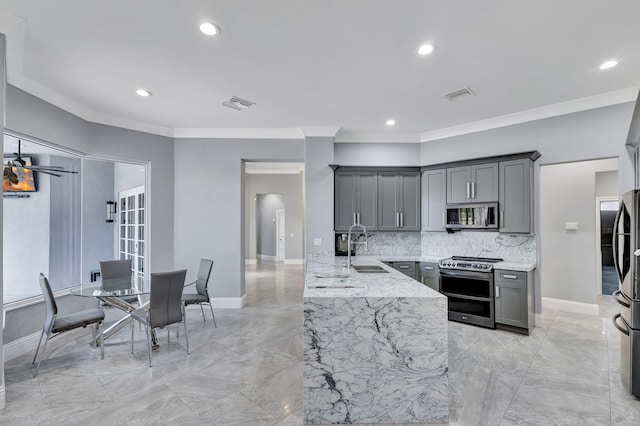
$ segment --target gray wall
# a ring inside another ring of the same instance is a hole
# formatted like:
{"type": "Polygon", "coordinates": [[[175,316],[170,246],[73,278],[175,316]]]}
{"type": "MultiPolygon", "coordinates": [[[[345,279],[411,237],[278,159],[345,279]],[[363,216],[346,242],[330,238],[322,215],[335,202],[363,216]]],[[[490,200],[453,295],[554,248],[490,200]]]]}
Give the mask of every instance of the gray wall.
{"type": "Polygon", "coordinates": [[[214,284],[210,289],[212,296],[238,298],[244,295],[245,232],[244,227],[245,180],[243,161],[290,161],[301,162],[304,158],[304,143],[300,140],[251,140],[179,139],[175,141],[175,214],[175,260],[175,268],[188,268],[188,279],[195,279],[200,257],[209,258],[215,261],[214,284]]]}
{"type": "Polygon", "coordinates": [[[618,196],[618,171],[598,172],[596,174],[596,197],[618,196]]]}
{"type": "Polygon", "coordinates": [[[334,253],[335,245],[333,228],[334,202],[334,179],[333,172],[329,165],[334,163],[334,146],[332,138],[313,137],[315,138],[307,138],[304,145],[305,149],[305,224],[306,228],[305,237],[305,248],[307,256],[310,252],[325,252],[334,253]],[[315,246],[313,242],[317,237],[321,240],[321,246],[315,246]]]}
{"type": "Polygon", "coordinates": [[[375,166],[420,166],[421,154],[421,148],[420,144],[410,143],[336,143],[334,146],[334,163],[342,165],[375,166]]]}
{"type": "Polygon", "coordinates": [[[81,203],[82,199],[81,190],[81,158],[50,156],[51,165],[64,167],[66,170],[79,172],[76,174],[64,174],[60,177],[45,177],[41,175],[42,180],[46,179],[50,180],[50,208],[49,229],[50,236],[48,249],[50,261],[48,271],[36,271],[47,274],[53,290],[70,287],[72,283],[80,283],[81,247],[81,203]]]}
{"type": "Polygon", "coordinates": [[[540,176],[540,240],[542,249],[540,251],[540,277],[542,296],[552,298],[593,304],[597,303],[598,286],[601,280],[596,272],[598,251],[596,245],[596,173],[617,169],[617,159],[604,160],[585,161],[542,166],[540,176]],[[577,222],[579,227],[576,231],[566,229],[566,222],[577,222]]]}
{"type": "Polygon", "coordinates": [[[99,269],[99,261],[113,258],[116,224],[106,222],[106,202],[114,199],[114,162],[83,159],[83,168],[82,239],[82,266],[81,281],[90,281],[90,271],[99,269]]]}
{"type": "Polygon", "coordinates": [[[246,221],[245,228],[248,232],[245,236],[245,253],[246,259],[256,259],[256,202],[254,198],[257,194],[278,193],[283,195],[286,218],[285,227],[286,238],[285,253],[285,259],[304,259],[304,204],[303,189],[304,173],[299,174],[249,174],[245,176],[246,181],[245,200],[246,221]]]}
{"type": "Polygon", "coordinates": [[[276,257],[277,233],[276,214],[278,209],[285,209],[284,198],[282,194],[257,194],[256,222],[257,224],[256,235],[256,254],[276,257]]]}

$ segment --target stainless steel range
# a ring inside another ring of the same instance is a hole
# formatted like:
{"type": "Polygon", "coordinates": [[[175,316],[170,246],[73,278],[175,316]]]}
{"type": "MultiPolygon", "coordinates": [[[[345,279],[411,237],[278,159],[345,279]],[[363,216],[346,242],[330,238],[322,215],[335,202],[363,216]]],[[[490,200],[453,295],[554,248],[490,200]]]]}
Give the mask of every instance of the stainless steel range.
{"type": "Polygon", "coordinates": [[[440,274],[440,291],[448,297],[448,312],[449,320],[472,324],[489,328],[495,328],[494,303],[494,291],[493,264],[501,261],[504,259],[454,256],[439,262],[440,274]]]}

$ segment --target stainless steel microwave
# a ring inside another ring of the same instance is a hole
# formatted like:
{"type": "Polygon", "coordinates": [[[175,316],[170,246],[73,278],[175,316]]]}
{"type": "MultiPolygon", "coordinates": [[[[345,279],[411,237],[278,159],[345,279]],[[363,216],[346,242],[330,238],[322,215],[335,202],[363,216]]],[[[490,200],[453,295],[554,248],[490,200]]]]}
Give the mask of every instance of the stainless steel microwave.
{"type": "Polygon", "coordinates": [[[492,203],[456,204],[448,204],[446,207],[446,221],[445,228],[454,230],[461,229],[498,229],[498,202],[492,203]]]}

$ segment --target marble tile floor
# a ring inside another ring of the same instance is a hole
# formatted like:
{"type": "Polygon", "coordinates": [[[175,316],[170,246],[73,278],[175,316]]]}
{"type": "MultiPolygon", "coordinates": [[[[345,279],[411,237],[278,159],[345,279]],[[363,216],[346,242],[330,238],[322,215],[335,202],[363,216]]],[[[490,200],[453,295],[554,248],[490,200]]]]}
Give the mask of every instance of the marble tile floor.
{"type": "MultiPolygon", "coordinates": [[[[173,333],[168,345],[165,331],[159,332],[161,348],[153,354],[154,368],[148,368],[144,336],[135,326],[135,353],[131,355],[129,349],[129,329],[124,330],[107,341],[104,361],[99,359],[99,351],[88,348],[89,329],[51,340],[48,358],[44,361],[37,379],[32,378],[31,353],[7,362],[5,368],[7,408],[0,415],[1,425],[94,425],[131,424],[244,425],[302,425],[302,266],[264,262],[258,265],[248,265],[246,278],[247,306],[241,310],[216,310],[217,330],[209,320],[204,324],[198,306],[188,309],[188,325],[191,354],[187,356],[182,337],[177,342],[173,333]]],[[[640,402],[629,396],[620,383],[618,363],[619,337],[609,318],[617,311],[611,296],[603,296],[600,302],[600,316],[590,316],[544,310],[544,327],[536,328],[530,337],[449,322],[450,370],[450,425],[638,425],[640,421],[640,402]]]]}

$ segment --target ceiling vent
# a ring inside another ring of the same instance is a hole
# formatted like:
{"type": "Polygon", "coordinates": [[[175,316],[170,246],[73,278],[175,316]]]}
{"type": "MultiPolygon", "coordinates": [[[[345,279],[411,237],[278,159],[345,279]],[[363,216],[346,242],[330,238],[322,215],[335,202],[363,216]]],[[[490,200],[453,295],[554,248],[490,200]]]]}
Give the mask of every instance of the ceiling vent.
{"type": "Polygon", "coordinates": [[[230,98],[223,101],[222,104],[223,105],[236,110],[244,110],[250,107],[256,103],[234,96],[231,96],[230,98]]]}
{"type": "Polygon", "coordinates": [[[463,97],[476,94],[468,87],[465,87],[465,88],[458,90],[452,92],[445,95],[445,99],[446,98],[451,101],[457,100],[463,97]]]}

